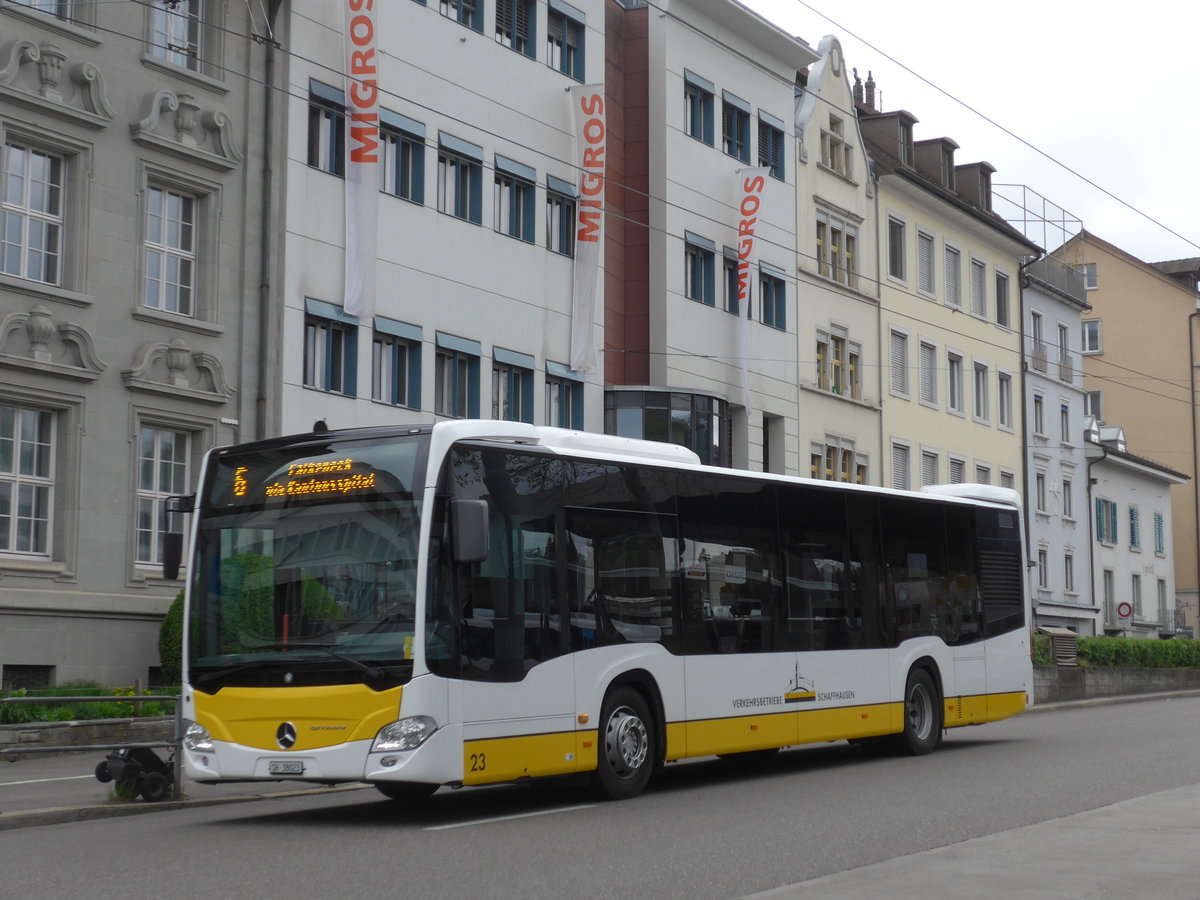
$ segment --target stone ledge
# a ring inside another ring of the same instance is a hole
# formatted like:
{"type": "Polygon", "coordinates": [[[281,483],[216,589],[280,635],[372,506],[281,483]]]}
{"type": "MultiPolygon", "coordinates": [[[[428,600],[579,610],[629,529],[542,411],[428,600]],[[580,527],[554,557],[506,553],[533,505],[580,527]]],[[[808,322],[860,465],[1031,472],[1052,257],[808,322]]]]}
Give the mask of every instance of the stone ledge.
{"type": "Polygon", "coordinates": [[[1155,669],[1124,667],[1081,667],[1035,666],[1034,677],[1035,703],[1051,703],[1200,689],[1200,669],[1155,669]]]}
{"type": "MultiPolygon", "coordinates": [[[[108,744],[115,746],[126,743],[169,741],[174,737],[175,716],[163,717],[98,719],[58,722],[40,722],[0,725],[0,748],[18,747],[22,750],[36,751],[38,747],[77,746],[108,744]]],[[[3,754],[9,759],[19,758],[23,755],[20,751],[3,754]]]]}

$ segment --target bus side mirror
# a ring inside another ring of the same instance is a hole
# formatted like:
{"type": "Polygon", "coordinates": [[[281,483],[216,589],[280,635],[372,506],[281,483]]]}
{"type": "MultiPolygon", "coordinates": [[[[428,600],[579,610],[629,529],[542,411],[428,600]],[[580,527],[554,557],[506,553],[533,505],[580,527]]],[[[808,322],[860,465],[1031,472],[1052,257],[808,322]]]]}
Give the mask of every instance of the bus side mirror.
{"type": "Polygon", "coordinates": [[[452,547],[454,560],[460,563],[481,562],[487,558],[489,550],[489,514],[487,500],[452,500],[450,509],[452,547]]]}
{"type": "Polygon", "coordinates": [[[179,532],[166,532],[163,536],[163,546],[162,563],[163,577],[168,580],[177,580],[181,566],[183,545],[183,534],[179,532]]]}

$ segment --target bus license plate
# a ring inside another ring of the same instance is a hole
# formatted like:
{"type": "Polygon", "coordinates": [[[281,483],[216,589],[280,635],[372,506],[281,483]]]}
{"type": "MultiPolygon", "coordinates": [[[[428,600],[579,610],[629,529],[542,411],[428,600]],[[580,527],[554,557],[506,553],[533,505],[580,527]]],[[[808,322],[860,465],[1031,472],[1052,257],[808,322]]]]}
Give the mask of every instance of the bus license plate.
{"type": "Polygon", "coordinates": [[[291,761],[275,760],[269,762],[268,769],[270,775],[302,775],[304,772],[304,765],[302,761],[291,761]]]}

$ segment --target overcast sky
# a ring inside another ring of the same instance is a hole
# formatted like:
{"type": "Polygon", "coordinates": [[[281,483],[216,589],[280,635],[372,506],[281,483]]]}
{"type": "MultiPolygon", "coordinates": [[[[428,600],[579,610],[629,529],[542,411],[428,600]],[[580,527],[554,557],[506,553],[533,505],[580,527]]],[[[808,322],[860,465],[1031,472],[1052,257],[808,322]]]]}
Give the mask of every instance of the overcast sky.
{"type": "MultiPolygon", "coordinates": [[[[829,0],[742,0],[745,4],[816,48],[824,34],[836,35],[844,48],[847,70],[856,68],[863,79],[872,71],[886,111],[902,108],[917,116],[916,140],[948,136],[957,142],[956,163],[986,160],[997,168],[993,183],[1024,185],[1065,211],[1091,232],[1147,262],[1200,256],[1200,191],[1196,187],[1197,158],[1200,154],[1200,8],[1188,2],[1145,0],[1122,11],[1060,0],[1006,0],[992,5],[866,0],[835,4],[829,0]]],[[[1049,250],[1058,245],[1057,233],[1029,235],[1049,250]]],[[[998,187],[995,192],[1013,196],[1013,188],[998,187]]]]}

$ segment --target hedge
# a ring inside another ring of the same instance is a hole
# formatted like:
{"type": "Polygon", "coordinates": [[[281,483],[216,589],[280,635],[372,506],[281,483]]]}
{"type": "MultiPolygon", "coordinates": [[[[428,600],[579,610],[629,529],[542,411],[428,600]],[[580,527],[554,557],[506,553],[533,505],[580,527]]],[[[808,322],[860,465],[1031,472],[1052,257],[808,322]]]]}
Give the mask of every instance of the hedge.
{"type": "MultiPolygon", "coordinates": [[[[1200,668],[1200,640],[1176,639],[1167,640],[1133,639],[1118,637],[1079,637],[1077,641],[1078,661],[1081,666],[1104,667],[1167,668],[1200,668]]],[[[1038,665],[1054,665],[1049,635],[1037,634],[1034,641],[1034,662],[1038,665]]]]}

